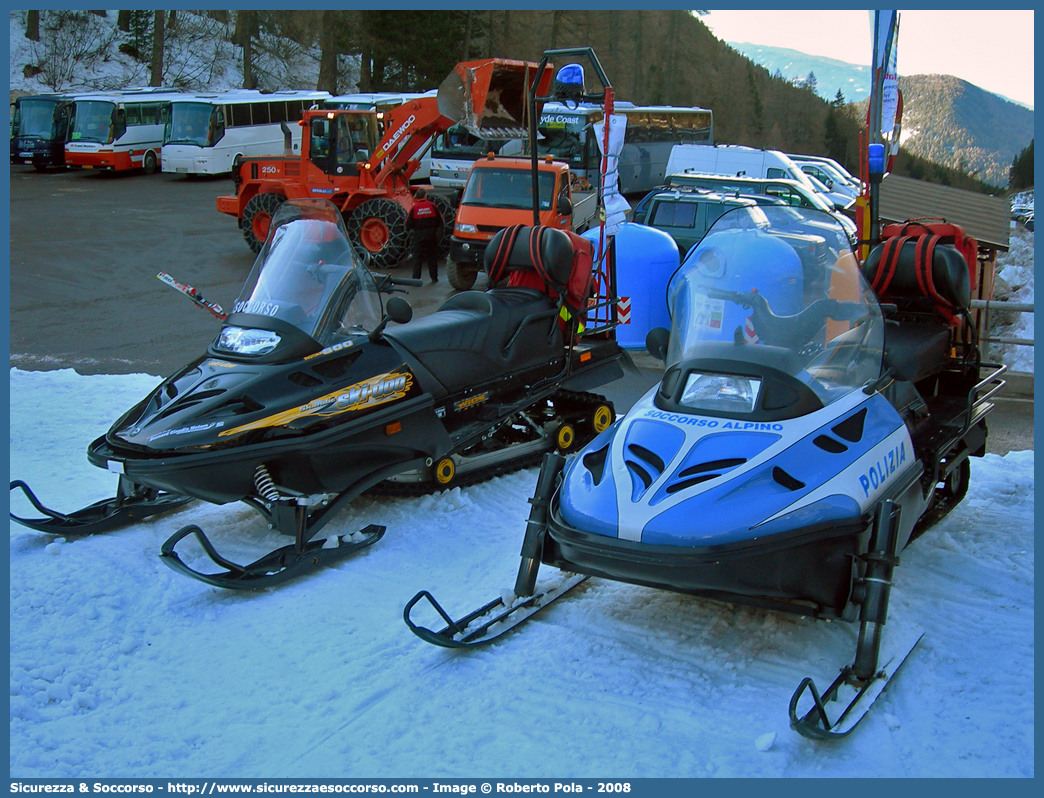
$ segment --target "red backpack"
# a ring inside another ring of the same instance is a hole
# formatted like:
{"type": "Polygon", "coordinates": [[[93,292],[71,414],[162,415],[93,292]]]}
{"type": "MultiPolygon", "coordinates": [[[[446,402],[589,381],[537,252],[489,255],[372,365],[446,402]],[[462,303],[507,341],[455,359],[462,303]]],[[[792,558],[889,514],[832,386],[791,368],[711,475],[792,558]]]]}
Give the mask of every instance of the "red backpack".
{"type": "Polygon", "coordinates": [[[909,296],[912,288],[918,294],[934,301],[936,309],[953,326],[958,326],[960,311],[966,310],[970,291],[977,285],[977,242],[959,226],[940,219],[921,218],[885,226],[881,233],[882,243],[871,252],[863,266],[864,275],[877,295],[883,298],[897,294],[909,296]],[[967,284],[961,276],[954,274],[955,263],[967,272],[967,284]]]}

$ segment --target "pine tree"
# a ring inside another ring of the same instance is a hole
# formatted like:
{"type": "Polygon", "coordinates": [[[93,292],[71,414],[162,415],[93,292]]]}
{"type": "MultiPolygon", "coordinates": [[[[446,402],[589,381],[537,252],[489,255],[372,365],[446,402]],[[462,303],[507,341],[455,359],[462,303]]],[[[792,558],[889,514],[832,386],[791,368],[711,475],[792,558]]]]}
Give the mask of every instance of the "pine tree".
{"type": "Polygon", "coordinates": [[[1020,152],[1013,161],[1009,174],[1009,190],[1016,191],[1034,187],[1034,142],[1032,142],[1020,152]]]}

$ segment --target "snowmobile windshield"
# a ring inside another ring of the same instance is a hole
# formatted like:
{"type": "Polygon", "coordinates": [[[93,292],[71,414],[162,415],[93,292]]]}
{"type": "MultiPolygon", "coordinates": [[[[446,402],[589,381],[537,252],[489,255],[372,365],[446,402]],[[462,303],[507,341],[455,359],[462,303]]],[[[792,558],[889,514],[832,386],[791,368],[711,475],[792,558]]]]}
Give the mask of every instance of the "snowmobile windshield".
{"type": "Polygon", "coordinates": [[[325,347],[371,332],[381,320],[381,303],[373,275],[359,263],[349,242],[340,211],[326,199],[285,201],[273,216],[268,237],[233,308],[233,312],[265,316],[296,327],[325,347]]]}
{"type": "MultiPolygon", "coordinates": [[[[667,297],[672,323],[667,359],[668,367],[694,359],[712,358],[716,363],[765,363],[807,384],[825,405],[880,377],[884,328],[880,307],[861,274],[844,230],[832,216],[812,209],[781,206],[739,207],[724,214],[686,258],[669,283],[667,297]]],[[[731,384],[729,374],[690,375],[692,397],[731,384]]],[[[756,403],[758,381],[736,379],[735,408],[756,403]]]]}

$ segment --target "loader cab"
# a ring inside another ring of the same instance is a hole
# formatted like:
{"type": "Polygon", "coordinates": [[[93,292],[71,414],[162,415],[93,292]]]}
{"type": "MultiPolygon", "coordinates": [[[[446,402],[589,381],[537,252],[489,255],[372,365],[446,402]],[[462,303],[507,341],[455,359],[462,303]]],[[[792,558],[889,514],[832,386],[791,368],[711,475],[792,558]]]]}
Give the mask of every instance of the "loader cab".
{"type": "Polygon", "coordinates": [[[368,160],[377,145],[378,133],[376,116],[372,112],[329,111],[309,118],[309,160],[325,174],[333,176],[359,176],[359,164],[368,160]]]}

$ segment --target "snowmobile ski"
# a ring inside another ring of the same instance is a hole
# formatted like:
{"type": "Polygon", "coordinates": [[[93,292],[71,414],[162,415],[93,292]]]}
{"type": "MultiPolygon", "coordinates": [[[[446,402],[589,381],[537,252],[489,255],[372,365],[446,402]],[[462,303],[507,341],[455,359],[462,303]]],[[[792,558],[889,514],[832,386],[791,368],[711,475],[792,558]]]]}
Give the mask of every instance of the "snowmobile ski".
{"type": "Polygon", "coordinates": [[[191,501],[191,497],[140,485],[121,477],[116,497],[100,501],[69,514],[59,513],[44,506],[24,481],[15,480],[10,483],[10,490],[20,489],[36,510],[43,514],[45,518],[23,518],[10,513],[12,519],[34,530],[70,538],[77,538],[110,531],[177,508],[191,501]]]}
{"type": "Polygon", "coordinates": [[[516,597],[512,594],[498,598],[457,620],[453,620],[428,591],[422,591],[412,598],[404,609],[403,618],[410,630],[424,641],[435,645],[451,648],[468,648],[484,645],[504,635],[586,580],[586,575],[564,574],[562,578],[534,595],[516,597]],[[427,600],[448,625],[441,630],[435,631],[417,624],[410,618],[411,610],[423,599],[427,600]]]}
{"type": "Polygon", "coordinates": [[[156,276],[164,283],[174,288],[184,294],[198,306],[211,313],[220,320],[225,320],[227,315],[219,304],[205,299],[197,288],[179,282],[175,280],[168,274],[164,272],[159,272],[156,276]]]}
{"type": "Polygon", "coordinates": [[[551,497],[565,463],[565,456],[551,451],[544,456],[534,495],[529,501],[531,508],[521,552],[521,561],[513,590],[455,621],[445,611],[429,592],[421,591],[404,607],[403,618],[408,627],[419,637],[427,642],[445,647],[462,648],[483,645],[503,635],[587,579],[587,575],[566,572],[539,591],[535,588],[540,565],[539,559],[545,536],[551,497]],[[412,609],[423,599],[427,600],[448,625],[438,632],[415,624],[410,616],[412,609]]]}
{"type": "Polygon", "coordinates": [[[274,550],[244,567],[221,556],[200,528],[195,525],[188,525],[179,530],[162,545],[160,556],[163,562],[175,571],[220,588],[244,590],[258,590],[282,583],[342,560],[375,543],[383,537],[387,527],[372,524],[353,534],[309,541],[302,545],[297,542],[274,550]],[[176,544],[189,535],[194,536],[210,559],[226,571],[209,574],[198,571],[187,565],[174,550],[176,544]]]}
{"type": "Polygon", "coordinates": [[[837,739],[848,735],[868,712],[873,703],[886,687],[889,681],[919,642],[924,633],[920,627],[912,625],[890,636],[885,650],[881,652],[879,668],[871,679],[863,681],[855,678],[852,665],[842,668],[839,675],[823,694],[819,693],[811,676],[803,679],[791,699],[789,707],[790,726],[804,737],[818,740],[837,739]],[[799,715],[798,705],[807,690],[813,702],[811,708],[799,715]],[[834,720],[830,720],[829,704],[841,709],[834,720]]]}

